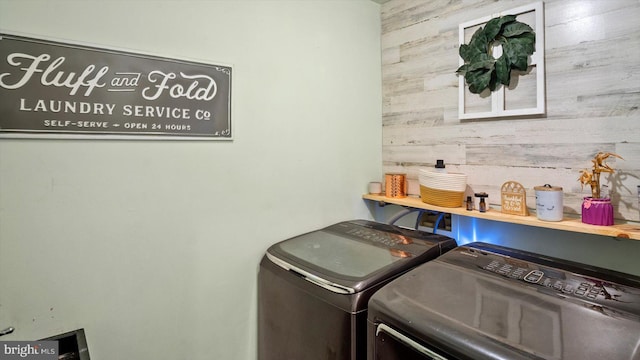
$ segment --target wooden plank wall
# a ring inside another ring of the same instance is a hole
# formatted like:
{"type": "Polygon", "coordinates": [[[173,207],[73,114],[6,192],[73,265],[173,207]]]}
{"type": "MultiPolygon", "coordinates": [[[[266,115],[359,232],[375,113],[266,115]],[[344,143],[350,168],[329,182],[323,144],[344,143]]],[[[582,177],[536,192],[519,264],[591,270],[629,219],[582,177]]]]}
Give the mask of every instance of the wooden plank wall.
{"type": "Polygon", "coordinates": [[[583,196],[591,195],[588,186],[583,190],[577,180],[581,169],[590,168],[593,156],[600,151],[617,153],[624,157],[625,161],[610,158],[608,162],[618,171],[613,175],[603,175],[603,183],[611,187],[616,219],[640,221],[637,188],[640,183],[640,24],[640,0],[544,0],[546,48],[546,115],[509,119],[458,120],[458,80],[455,71],[458,66],[458,27],[460,23],[532,3],[532,1],[500,0],[391,0],[382,5],[383,147],[383,172],[405,172],[409,178],[417,178],[418,169],[434,166],[436,159],[445,159],[448,171],[468,174],[469,191],[489,193],[490,204],[499,204],[500,185],[509,180],[518,181],[527,188],[527,206],[535,210],[534,187],[547,183],[564,188],[565,213],[579,215],[583,196]]]}

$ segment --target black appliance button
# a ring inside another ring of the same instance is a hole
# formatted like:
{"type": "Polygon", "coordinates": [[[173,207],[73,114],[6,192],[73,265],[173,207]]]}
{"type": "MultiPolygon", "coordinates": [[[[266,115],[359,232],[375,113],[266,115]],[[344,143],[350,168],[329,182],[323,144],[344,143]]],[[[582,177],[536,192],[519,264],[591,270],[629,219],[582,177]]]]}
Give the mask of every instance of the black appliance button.
{"type": "Polygon", "coordinates": [[[593,290],[589,292],[587,296],[593,295],[594,296],[598,296],[600,293],[600,291],[593,291],[593,290]]]}
{"type": "Polygon", "coordinates": [[[532,283],[538,283],[542,278],[544,274],[542,271],[538,270],[534,270],[530,272],[524,277],[525,282],[526,281],[532,283]]]}
{"type": "Polygon", "coordinates": [[[578,288],[581,290],[588,290],[591,286],[590,284],[586,283],[581,283],[578,288]]]}
{"type": "Polygon", "coordinates": [[[553,288],[559,291],[561,291],[563,288],[563,283],[558,281],[553,285],[553,288]]]}
{"type": "Polygon", "coordinates": [[[499,267],[500,266],[500,262],[496,260],[494,260],[490,262],[487,266],[487,268],[492,268],[494,269],[499,267]]]}
{"type": "Polygon", "coordinates": [[[523,279],[524,275],[525,276],[527,269],[523,268],[516,268],[510,275],[510,277],[517,279],[523,279]]]}
{"type": "Polygon", "coordinates": [[[501,268],[497,270],[498,273],[502,275],[506,275],[510,273],[512,269],[512,266],[508,264],[504,264],[501,268]]]}

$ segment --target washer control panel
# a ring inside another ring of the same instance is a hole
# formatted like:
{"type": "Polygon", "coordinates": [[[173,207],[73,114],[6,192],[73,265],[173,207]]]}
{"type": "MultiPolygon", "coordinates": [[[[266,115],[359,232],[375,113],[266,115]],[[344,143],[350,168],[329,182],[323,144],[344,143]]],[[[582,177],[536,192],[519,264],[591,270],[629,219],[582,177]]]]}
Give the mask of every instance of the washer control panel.
{"type": "Polygon", "coordinates": [[[377,243],[391,247],[400,244],[407,244],[411,242],[411,240],[404,236],[391,233],[383,232],[368,228],[361,227],[357,227],[345,232],[349,235],[372,242],[377,243]]]}
{"type": "Polygon", "coordinates": [[[373,245],[377,247],[388,249],[393,256],[402,257],[411,257],[434,252],[441,253],[455,247],[456,243],[454,239],[446,236],[411,229],[407,229],[385,224],[362,220],[348,221],[335,224],[325,229],[336,234],[373,245]]]}

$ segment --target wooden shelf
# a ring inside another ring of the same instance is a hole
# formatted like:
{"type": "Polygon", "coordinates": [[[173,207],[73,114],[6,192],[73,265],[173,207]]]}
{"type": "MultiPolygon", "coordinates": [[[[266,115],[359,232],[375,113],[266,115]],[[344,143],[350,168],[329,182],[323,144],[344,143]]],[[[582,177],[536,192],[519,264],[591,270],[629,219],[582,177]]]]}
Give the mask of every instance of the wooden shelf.
{"type": "Polygon", "coordinates": [[[509,223],[582,233],[609,236],[636,240],[640,240],[640,223],[632,223],[618,224],[610,226],[599,226],[582,223],[581,219],[570,219],[566,218],[558,222],[551,222],[538,220],[536,216],[532,215],[524,216],[505,214],[495,209],[488,209],[487,212],[482,213],[476,210],[468,211],[464,207],[453,208],[441,207],[423,203],[420,198],[411,197],[401,198],[389,198],[382,195],[378,195],[364,194],[363,199],[409,207],[453,214],[458,215],[509,223]]]}

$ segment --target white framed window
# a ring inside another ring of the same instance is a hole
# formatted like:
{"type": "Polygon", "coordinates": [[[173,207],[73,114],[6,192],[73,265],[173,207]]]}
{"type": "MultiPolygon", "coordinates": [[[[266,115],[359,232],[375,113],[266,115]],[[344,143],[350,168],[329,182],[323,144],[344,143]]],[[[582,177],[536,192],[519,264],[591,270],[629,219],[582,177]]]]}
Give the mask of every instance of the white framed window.
{"type": "MultiPolygon", "coordinates": [[[[459,39],[460,45],[468,43],[476,30],[494,18],[507,15],[517,15],[517,21],[527,24],[534,30],[536,38],[534,53],[530,56],[531,61],[526,72],[512,70],[510,85],[506,86],[502,85],[492,92],[488,89],[479,94],[471,93],[462,75],[459,76],[459,119],[476,119],[505,117],[529,115],[542,115],[546,113],[545,87],[544,46],[545,42],[544,33],[544,11],[543,2],[538,2],[463,23],[459,25],[459,39]]],[[[497,58],[502,55],[501,46],[493,49],[493,57],[497,58]]],[[[464,64],[464,60],[460,57],[460,66],[464,64]]]]}

